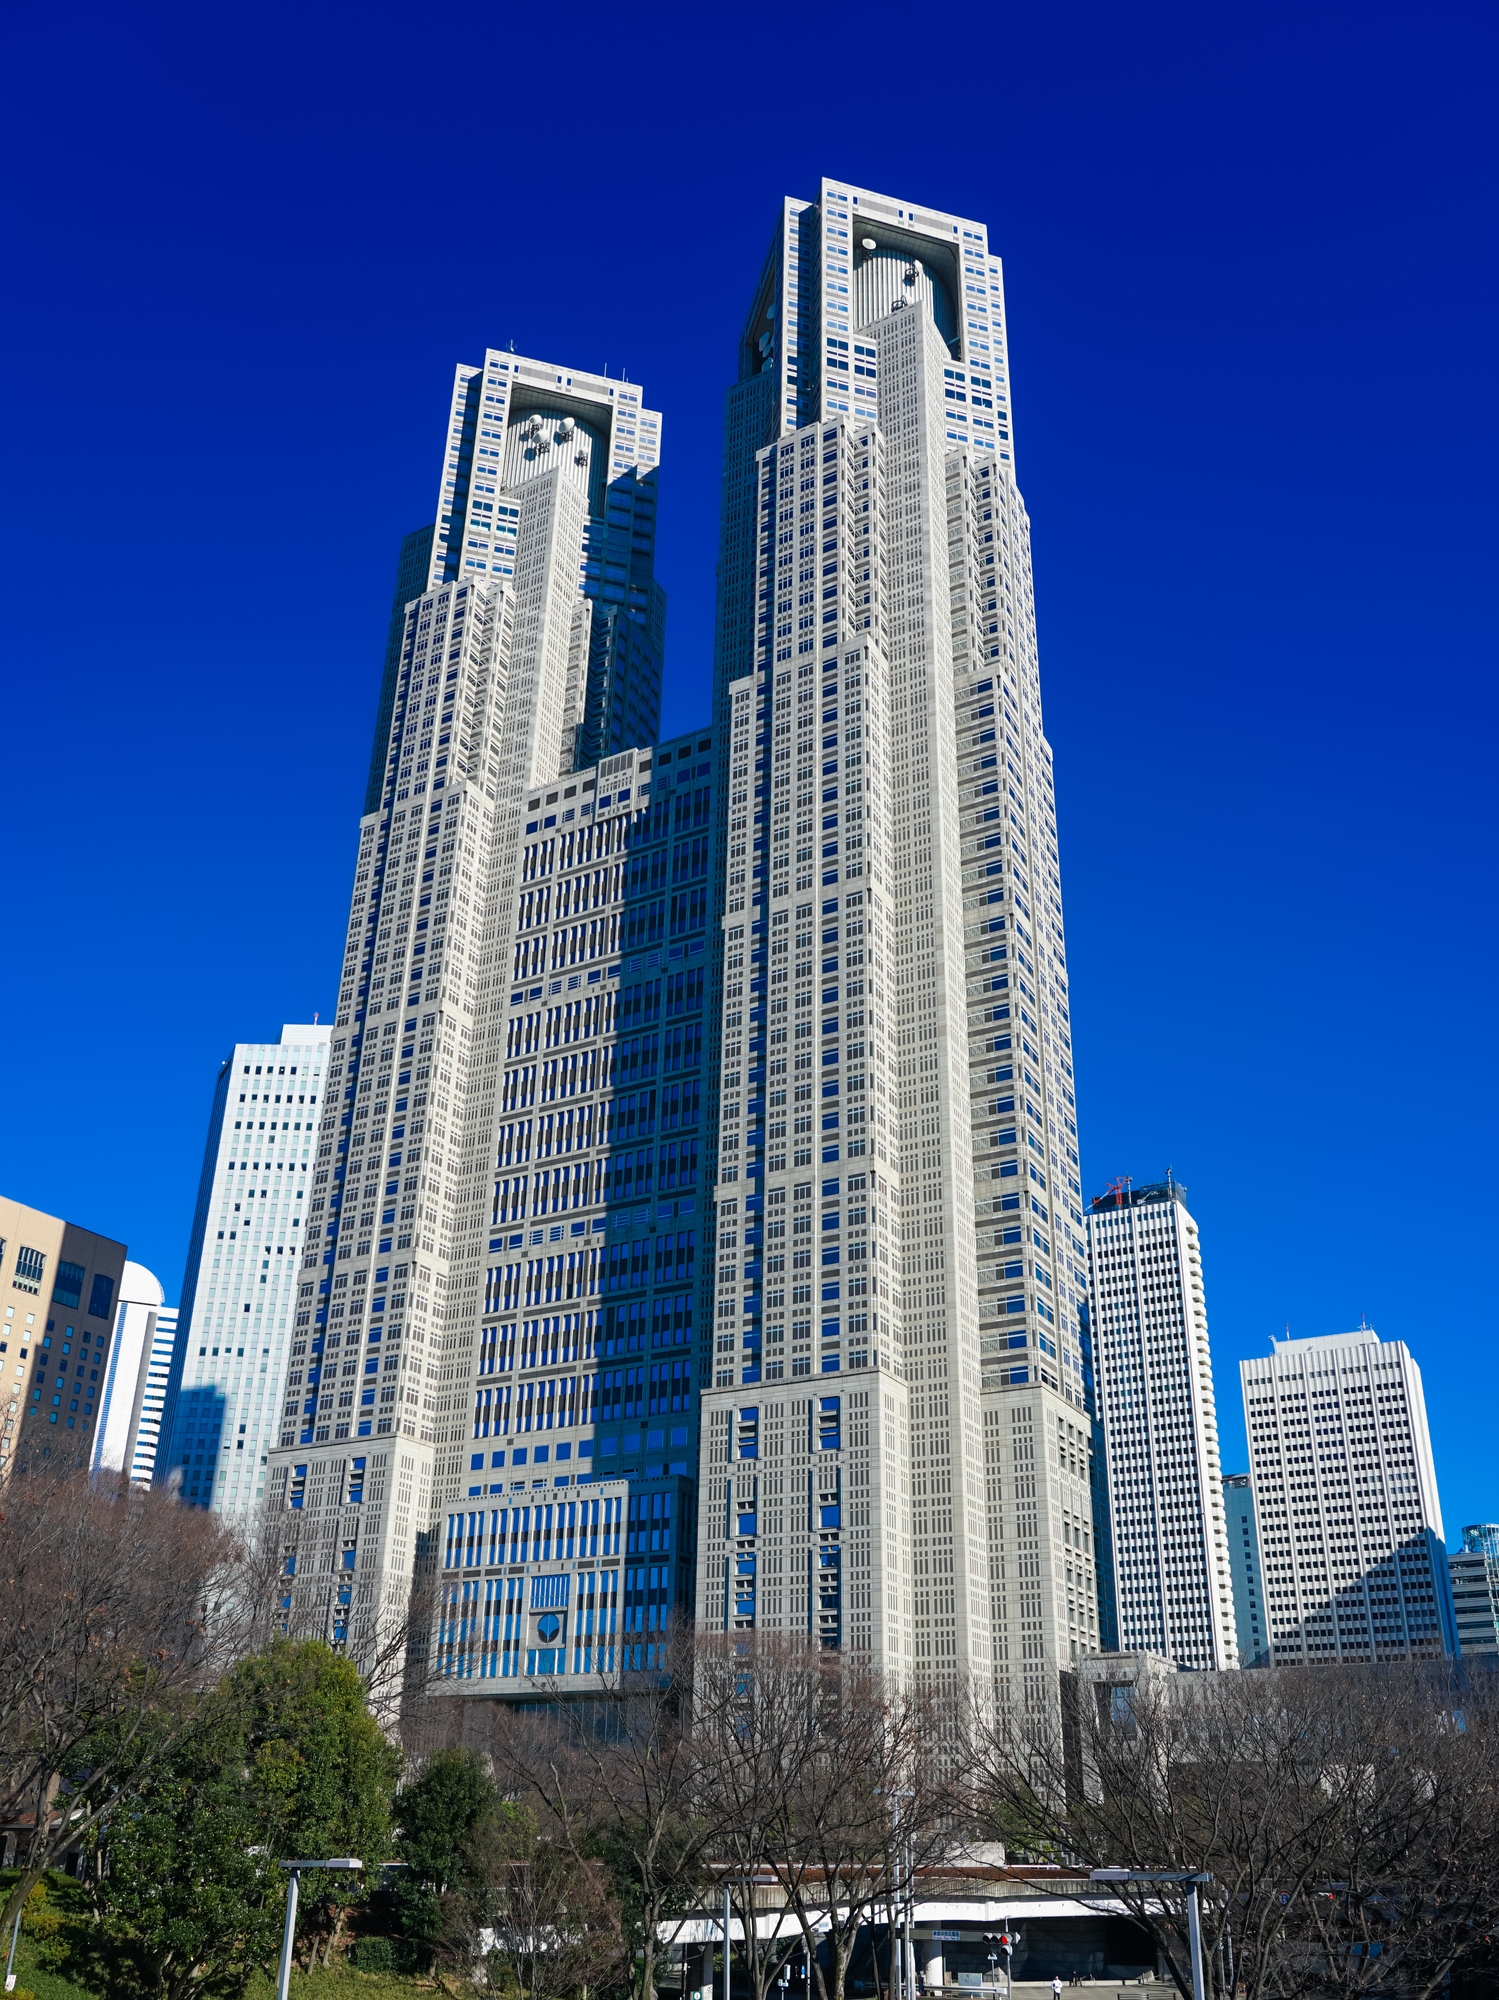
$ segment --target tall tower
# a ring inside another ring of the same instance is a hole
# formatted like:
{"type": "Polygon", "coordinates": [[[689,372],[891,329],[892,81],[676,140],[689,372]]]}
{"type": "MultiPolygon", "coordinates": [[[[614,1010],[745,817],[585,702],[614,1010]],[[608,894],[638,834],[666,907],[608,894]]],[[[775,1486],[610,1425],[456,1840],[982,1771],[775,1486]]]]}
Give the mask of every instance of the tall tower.
{"type": "Polygon", "coordinates": [[[1363,1326],[1348,1334],[1273,1342],[1271,1355],[1241,1362],[1240,1369],[1269,1634],[1270,1665],[1317,1664],[1339,1660],[1442,1657],[1459,1650],[1421,1373],[1404,1342],[1385,1341],[1363,1326]]]}
{"type": "Polygon", "coordinates": [[[121,1472],[135,1485],[151,1485],[160,1439],[161,1418],[170,1378],[178,1321],[177,1308],[165,1306],[163,1288],[151,1272],[130,1260],[125,1267],[92,1463],[94,1472],[121,1472]]]}
{"type": "Polygon", "coordinates": [[[438,1671],[459,1690],[535,1699],[537,1682],[586,1681],[631,1644],[641,1659],[689,1605],[701,1304],[701,1182],[710,1156],[709,892],[717,803],[711,730],[656,744],[664,599],[651,574],[659,421],[630,384],[491,350],[481,368],[459,368],[440,478],[441,507],[425,584],[405,606],[374,803],[360,823],[325,1114],[317,1152],[287,1394],[268,1482],[269,1529],[282,1543],[287,1621],[361,1654],[403,1620],[419,1549],[430,1535],[441,1593],[438,1671]]]}
{"type": "Polygon", "coordinates": [[[722,1074],[713,1386],[705,1390],[698,1613],[710,1628],[801,1631],[902,1673],[982,1676],[1015,1703],[1050,1704],[1058,1666],[1099,1643],[1090,1460],[1090,1385],[1081,1337],[1086,1275],[1051,752],[1042,732],[1027,515],[1015,481],[1001,270],[981,224],[827,180],[814,203],[786,202],[743,332],[727,406],[716,660],[724,780],[722,1074]]]}
{"type": "Polygon", "coordinates": [[[281,1399],[294,1348],[293,1330],[316,1131],[327,1098],[328,1025],[284,1025],[279,1042],[236,1044],[216,1080],[187,1260],[181,1309],[171,1317],[173,1343],[165,1383],[160,1385],[161,1312],[151,1338],[148,1390],[159,1422],[149,1475],[186,1503],[242,1518],[255,1512],[264,1495],[267,1455],[279,1436],[281,1399]]]}
{"type": "Polygon", "coordinates": [[[485,574],[519,582],[514,513],[500,493],[553,473],[577,492],[580,504],[575,580],[581,597],[568,682],[562,770],[580,769],[626,748],[651,744],[658,731],[664,650],[665,592],[653,576],[662,416],[645,406],[639,385],[490,349],[482,367],[460,366],[455,375],[427,582],[430,586],[485,574]]]}
{"type": "Polygon", "coordinates": [[[1168,1177],[1165,1183],[1137,1188],[1119,1186],[1092,1202],[1088,1219],[1099,1407],[1105,1444],[1120,1648],[1158,1652],[1185,1670],[1219,1670],[1240,1664],[1198,1228],[1185,1206],[1185,1188],[1168,1177]]]}
{"type": "Polygon", "coordinates": [[[1267,1643],[1268,1625],[1264,1609],[1263,1574],[1254,1509],[1252,1481],[1248,1474],[1225,1475],[1223,1489],[1230,1568],[1232,1579],[1236,1629],[1241,1667],[1268,1665],[1267,1643]]]}

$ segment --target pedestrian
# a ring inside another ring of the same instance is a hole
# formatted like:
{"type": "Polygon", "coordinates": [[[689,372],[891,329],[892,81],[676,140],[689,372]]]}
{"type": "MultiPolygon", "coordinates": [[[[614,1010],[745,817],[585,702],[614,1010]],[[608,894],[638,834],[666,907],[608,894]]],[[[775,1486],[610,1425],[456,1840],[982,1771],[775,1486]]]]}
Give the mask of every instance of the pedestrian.
{"type": "Polygon", "coordinates": [[[1053,2000],[1059,2000],[1063,1990],[1060,1975],[1054,1975],[1051,1985],[1053,2000]]]}

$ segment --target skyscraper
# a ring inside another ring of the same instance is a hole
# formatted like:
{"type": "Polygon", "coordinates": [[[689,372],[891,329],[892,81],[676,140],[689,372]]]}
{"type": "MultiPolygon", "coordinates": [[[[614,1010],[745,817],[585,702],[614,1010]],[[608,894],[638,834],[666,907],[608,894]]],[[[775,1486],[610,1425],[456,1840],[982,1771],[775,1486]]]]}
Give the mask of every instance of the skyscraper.
{"type": "Polygon", "coordinates": [[[133,1448],[127,1468],[131,1483],[148,1487],[153,1484],[157,1459],[161,1445],[161,1429],[179,1320],[179,1308],[163,1305],[157,1309],[150,1346],[145,1356],[145,1374],[133,1448]]]}
{"type": "Polygon", "coordinates": [[[1240,1362],[1272,1665],[1439,1656],[1457,1651],[1451,1591],[1420,1371],[1403,1342],[1381,1341],[1371,1328],[1348,1334],[1273,1342],[1271,1355],[1240,1362]]]}
{"type": "Polygon", "coordinates": [[[1098,1402],[1105,1445],[1120,1647],[1164,1654],[1180,1668],[1202,1670],[1237,1666],[1240,1658],[1197,1222],[1185,1208],[1185,1189],[1169,1177],[1164,1183],[1134,1188],[1122,1183],[1092,1201],[1088,1218],[1098,1402]]]}
{"type": "Polygon", "coordinates": [[[721,867],[724,971],[713,1383],[705,1387],[697,1615],[710,1629],[800,1632],[902,1673],[980,1675],[1015,1702],[1051,1703],[1059,1665],[1099,1644],[1089,1390],[1080,1319],[1087,1288],[1051,751],[1042,732],[1027,515],[1016,484],[1001,271],[982,224],[825,179],[815,202],[786,201],[746,320],[727,406],[716,654],[721,766],[728,793],[721,867]]]}
{"type": "Polygon", "coordinates": [[[1499,1524],[1477,1523],[1463,1527],[1461,1550],[1449,1556],[1449,1573],[1452,1581],[1458,1636],[1463,1655],[1499,1653],[1499,1524]]]}
{"type": "Polygon", "coordinates": [[[170,1368],[162,1403],[153,1477],[188,1503],[242,1517],[263,1497],[265,1457],[277,1436],[282,1387],[287,1371],[315,1131],[326,1088],[328,1026],[285,1025],[276,1044],[237,1044],[216,1078],[170,1368]]]}
{"type": "Polygon", "coordinates": [[[291,1368],[270,1485],[273,1531],[282,1538],[287,1615],[358,1651],[403,1614],[419,1537],[438,1524],[442,1601],[437,1667],[454,1686],[526,1698],[538,1678],[581,1676],[614,1662],[622,1634],[646,1650],[688,1609],[700,1334],[702,1191],[712,1150],[709,905],[717,803],[711,730],[656,743],[664,601],[651,571],[659,423],[635,386],[491,351],[482,368],[460,368],[440,479],[443,503],[425,587],[408,605],[380,758],[384,786],[360,826],[327,1108],[320,1132],[291,1368]]]}
{"type": "Polygon", "coordinates": [[[160,1437],[160,1422],[169,1380],[178,1319],[176,1308],[167,1308],[161,1283],[143,1266],[127,1261],[123,1275],[91,1464],[94,1471],[124,1473],[133,1484],[151,1485],[160,1437]]]}
{"type": "Polygon", "coordinates": [[[1499,1597],[1488,1559],[1482,1552],[1464,1547],[1447,1558],[1452,1591],[1456,1631],[1461,1655],[1466,1658],[1499,1655],[1499,1597]]]}
{"type": "Polygon", "coordinates": [[[1244,1668],[1268,1664],[1267,1642],[1269,1629],[1264,1605],[1263,1574],[1254,1510],[1252,1482],[1248,1474],[1233,1474],[1223,1478],[1224,1504],[1240,1663],[1244,1668]]]}
{"type": "Polygon", "coordinates": [[[654,577],[657,480],[661,438],[661,414],[645,407],[640,387],[597,374],[490,350],[483,366],[456,369],[428,583],[432,585],[484,575],[512,580],[520,590],[515,509],[503,497],[552,473],[577,501],[576,520],[565,506],[560,524],[559,567],[574,561],[581,605],[573,605],[572,654],[559,722],[567,737],[558,770],[581,769],[628,747],[646,747],[657,735],[664,649],[665,593],[654,577]]]}
{"type": "Polygon", "coordinates": [[[400,546],[372,744],[364,810],[367,814],[377,812],[384,792],[386,760],[406,629],[406,606],[424,592],[430,574],[435,523],[404,535],[400,546]]]}

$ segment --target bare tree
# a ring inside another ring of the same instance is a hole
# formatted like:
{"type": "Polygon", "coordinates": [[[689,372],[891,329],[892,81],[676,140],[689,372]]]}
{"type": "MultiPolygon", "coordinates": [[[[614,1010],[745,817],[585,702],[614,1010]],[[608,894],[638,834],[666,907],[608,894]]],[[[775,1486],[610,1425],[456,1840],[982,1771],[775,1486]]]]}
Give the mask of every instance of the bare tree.
{"type": "Polygon", "coordinates": [[[2,1932],[43,1872],[89,1832],[134,1783],[191,1728],[204,1698],[240,1651],[255,1620],[238,1585],[242,1545],[211,1516],[122,1483],[97,1486],[77,1472],[12,1477],[0,1511],[0,1810],[12,1819],[35,1816],[24,1868],[0,1915],[2,1932]]]}
{"type": "Polygon", "coordinates": [[[419,1554],[410,1586],[397,1598],[357,1604],[352,1615],[338,1606],[338,1589],[346,1576],[332,1567],[333,1549],[321,1550],[299,1514],[269,1499],[251,1521],[236,1558],[235,1593],[247,1646],[259,1650],[278,1638],[334,1644],[354,1661],[365,1683],[371,1710],[389,1732],[420,1745],[429,1727],[430,1695],[436,1692],[432,1643],[438,1616],[439,1578],[429,1551],[419,1554]]]}
{"type": "Polygon", "coordinates": [[[507,1972],[521,2000],[554,2000],[605,1981],[624,1959],[624,1943],[619,1911],[609,1895],[603,1865],[577,1856],[565,1844],[541,1839],[529,1814],[514,1812],[487,1818],[476,1831],[466,1853],[466,1888],[444,1899],[443,1955],[461,1972],[471,1974],[476,1961],[483,1960],[494,1984],[496,1973],[507,1972]]]}
{"type": "MultiPolygon", "coordinates": [[[[715,1688],[698,1721],[709,1820],[719,1828],[715,1850],[730,1867],[739,1851],[774,1877],[825,2000],[842,2000],[859,1933],[893,1903],[899,1870],[930,1863],[950,1839],[949,1797],[944,1779],[939,1696],[895,1681],[808,1642],[767,1637],[727,1645],[699,1675],[699,1689],[715,1688]],[[826,1967],[818,1961],[819,1940],[826,1946],[826,1967]],[[737,1823],[752,1813],[753,1827],[737,1823]]],[[[754,1940],[753,1892],[742,1894],[748,1954],[759,1997],[788,1954],[778,1943],[767,1950],[754,1940]]]]}
{"type": "Polygon", "coordinates": [[[765,1938],[759,1933],[758,1891],[768,1880],[779,1889],[785,1880],[784,1809],[789,1775],[805,1739],[798,1672],[777,1672],[782,1649],[766,1644],[756,1653],[741,1642],[698,1643],[695,1736],[699,1757],[699,1809],[710,1838],[714,1877],[741,1923],[746,1974],[756,2000],[764,2000],[786,1964],[804,1948],[800,1924],[783,1924],[779,1910],[765,1938]]]}
{"type": "MultiPolygon", "coordinates": [[[[1248,2000],[1396,1993],[1419,2000],[1437,1991],[1499,1918],[1499,1707],[1490,1683],[1455,1690],[1443,1667],[1400,1666],[1170,1677],[1115,1686],[1070,1678],[1063,1720],[976,1710],[969,1752],[975,1821],[1016,1855],[1089,1867],[1212,1873],[1201,1899],[1207,1976],[1213,1992],[1241,1991],[1248,2000]]],[[[1174,1887],[1119,1884],[1118,1898],[1160,1950],[1182,1995],[1192,1993],[1184,1893],[1174,1887]]]]}
{"type": "Polygon", "coordinates": [[[581,1861],[603,1861],[621,1890],[623,1919],[633,1951],[634,1989],[640,2000],[653,2000],[664,1932],[697,1903],[714,1829],[703,1813],[699,1773],[700,1747],[689,1725],[698,1708],[698,1654],[690,1638],[656,1645],[654,1665],[598,1674],[587,1698],[558,1696],[547,1712],[501,1710],[480,1716],[469,1703],[464,1736],[491,1754],[501,1784],[533,1808],[543,1832],[581,1861]]]}

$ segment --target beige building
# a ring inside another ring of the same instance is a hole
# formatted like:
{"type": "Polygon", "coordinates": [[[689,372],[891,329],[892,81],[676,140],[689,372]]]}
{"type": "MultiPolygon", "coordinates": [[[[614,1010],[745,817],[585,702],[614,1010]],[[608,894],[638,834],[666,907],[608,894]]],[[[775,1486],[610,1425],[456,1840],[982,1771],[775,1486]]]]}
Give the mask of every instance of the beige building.
{"type": "Polygon", "coordinates": [[[1059,1670],[1099,1644],[1083,1304],[1087,1285],[1052,753],[1043,731],[1027,508],[1016,483],[1000,265],[982,223],[825,179],[815,202],[787,200],[759,280],[728,399],[716,689],[719,722],[728,726],[712,1373],[703,1371],[697,1617],[709,1630],[797,1632],[882,1669],[938,1681],[973,1676],[1019,1706],[1054,1705],[1059,1670]]]}
{"type": "Polygon", "coordinates": [[[61,1459],[85,1463],[92,1452],[95,1423],[100,1414],[116,1303],[127,1258],[126,1245],[0,1195],[0,1271],[3,1275],[0,1333],[0,1482],[17,1466],[61,1459]]]}

